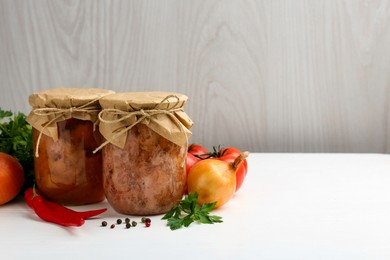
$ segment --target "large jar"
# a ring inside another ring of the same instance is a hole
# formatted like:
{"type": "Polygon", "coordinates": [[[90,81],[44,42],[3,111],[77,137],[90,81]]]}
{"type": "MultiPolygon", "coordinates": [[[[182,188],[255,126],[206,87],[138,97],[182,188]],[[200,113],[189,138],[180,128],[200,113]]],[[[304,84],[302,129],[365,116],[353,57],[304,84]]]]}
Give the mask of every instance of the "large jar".
{"type": "Polygon", "coordinates": [[[27,119],[33,128],[35,181],[38,188],[44,196],[51,200],[62,204],[73,205],[87,204],[102,201],[104,197],[102,178],[102,156],[101,151],[93,152],[101,144],[102,138],[97,127],[98,114],[101,110],[99,103],[100,98],[114,92],[108,90],[85,88],[61,88],[59,89],[51,89],[32,94],[29,99],[32,109],[27,119]]]}
{"type": "Polygon", "coordinates": [[[103,178],[105,195],[109,203],[117,212],[132,215],[152,215],[166,213],[182,198],[186,184],[185,160],[188,138],[191,133],[188,129],[192,126],[192,122],[182,108],[187,99],[184,95],[175,93],[155,92],[137,92],[129,93],[114,94],[99,100],[103,110],[100,115],[100,131],[107,141],[103,146],[103,178]]]}

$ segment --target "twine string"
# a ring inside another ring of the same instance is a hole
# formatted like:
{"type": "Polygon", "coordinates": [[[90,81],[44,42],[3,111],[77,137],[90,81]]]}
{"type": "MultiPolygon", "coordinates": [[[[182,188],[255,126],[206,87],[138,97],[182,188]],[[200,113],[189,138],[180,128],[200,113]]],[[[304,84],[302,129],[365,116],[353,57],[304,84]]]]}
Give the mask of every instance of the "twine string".
{"type": "Polygon", "coordinates": [[[35,147],[35,157],[39,157],[39,146],[42,136],[43,133],[46,128],[53,123],[57,122],[57,120],[66,115],[70,115],[72,118],[72,114],[76,112],[89,113],[98,113],[100,110],[98,106],[94,105],[92,105],[102,97],[98,98],[90,101],[83,105],[76,107],[73,106],[68,108],[36,108],[32,110],[33,113],[38,116],[54,116],[52,119],[45,123],[39,133],[35,147]]]}

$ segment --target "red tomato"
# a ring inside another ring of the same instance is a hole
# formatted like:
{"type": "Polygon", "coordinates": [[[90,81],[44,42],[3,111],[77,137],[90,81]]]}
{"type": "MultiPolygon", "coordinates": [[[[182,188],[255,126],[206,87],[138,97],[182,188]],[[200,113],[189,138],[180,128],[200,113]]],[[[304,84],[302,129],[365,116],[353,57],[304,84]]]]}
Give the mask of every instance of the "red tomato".
{"type": "MultiPolygon", "coordinates": [[[[206,154],[207,154],[208,157],[208,150],[202,146],[198,144],[192,144],[188,147],[188,151],[186,161],[186,171],[187,177],[191,168],[198,162],[202,160],[201,158],[205,158],[206,154]]],[[[187,189],[186,187],[184,194],[187,194],[187,189]]]]}
{"type": "Polygon", "coordinates": [[[191,144],[188,149],[188,151],[186,161],[186,169],[187,175],[194,164],[195,164],[201,160],[205,158],[205,156],[209,156],[208,151],[207,149],[200,145],[196,144],[191,144]]]}
{"type": "Polygon", "coordinates": [[[190,170],[193,166],[194,165],[202,159],[196,157],[192,154],[191,153],[187,153],[186,164],[186,170],[187,176],[190,170]]]}
{"type": "MultiPolygon", "coordinates": [[[[241,154],[241,151],[235,148],[224,148],[216,153],[215,152],[215,157],[220,160],[227,162],[233,163],[236,158],[241,154]]],[[[244,159],[242,163],[239,166],[236,172],[236,191],[238,191],[242,185],[247,173],[248,168],[246,159],[244,159]]]]}
{"type": "Polygon", "coordinates": [[[195,144],[191,144],[188,149],[188,152],[194,155],[196,155],[202,157],[204,159],[208,158],[209,156],[209,151],[204,147],[198,144],[197,144],[193,143],[195,144]]]}
{"type": "MultiPolygon", "coordinates": [[[[190,170],[197,162],[201,161],[201,159],[196,157],[192,154],[191,153],[187,153],[186,164],[186,175],[188,180],[188,175],[190,171],[190,170]]],[[[184,192],[184,194],[188,194],[188,192],[187,183],[184,192]]]]}

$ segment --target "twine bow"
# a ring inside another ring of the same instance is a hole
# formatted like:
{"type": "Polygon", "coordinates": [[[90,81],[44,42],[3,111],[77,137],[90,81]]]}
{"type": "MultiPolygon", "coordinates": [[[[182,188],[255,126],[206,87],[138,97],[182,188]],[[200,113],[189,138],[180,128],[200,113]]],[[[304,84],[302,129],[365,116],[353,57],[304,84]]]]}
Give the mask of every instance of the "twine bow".
{"type": "Polygon", "coordinates": [[[53,118],[44,124],[38,136],[35,148],[35,157],[39,157],[39,146],[41,139],[43,133],[46,128],[53,123],[57,122],[60,118],[68,116],[71,118],[73,113],[79,112],[84,113],[97,113],[100,111],[100,107],[96,105],[92,105],[101,98],[100,97],[97,99],[95,99],[81,106],[76,107],[64,108],[36,108],[32,110],[32,114],[33,113],[38,116],[54,116],[53,118]]]}
{"type": "Polygon", "coordinates": [[[154,116],[164,114],[171,118],[176,125],[180,128],[180,132],[184,135],[185,139],[185,152],[183,160],[181,166],[183,167],[187,156],[188,144],[188,138],[185,129],[183,125],[180,121],[174,114],[174,112],[184,111],[179,105],[180,101],[179,97],[175,95],[168,95],[159,103],[152,109],[142,109],[132,112],[128,112],[116,109],[104,109],[98,114],[99,121],[107,124],[111,124],[115,123],[122,122],[135,116],[137,119],[135,122],[128,126],[119,129],[108,139],[104,142],[97,148],[92,152],[95,153],[114,140],[123,134],[127,132],[136,125],[147,119],[155,122],[154,116]],[[164,108],[164,102],[171,98],[176,98],[176,103],[171,107],[164,108]],[[111,116],[107,120],[107,115],[117,115],[117,119],[111,119],[111,116]]]}

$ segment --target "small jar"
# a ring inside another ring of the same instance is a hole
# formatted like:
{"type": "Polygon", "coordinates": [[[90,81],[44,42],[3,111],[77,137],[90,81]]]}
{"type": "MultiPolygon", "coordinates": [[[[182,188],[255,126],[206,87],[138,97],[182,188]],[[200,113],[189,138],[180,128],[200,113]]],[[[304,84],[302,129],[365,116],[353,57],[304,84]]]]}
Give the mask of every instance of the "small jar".
{"type": "Polygon", "coordinates": [[[102,155],[100,151],[94,153],[95,149],[100,145],[102,138],[96,125],[101,108],[98,99],[113,92],[108,90],[96,89],[60,88],[62,89],[51,89],[32,94],[29,99],[33,108],[26,120],[33,126],[33,140],[35,151],[34,163],[35,173],[35,180],[37,187],[45,197],[60,204],[73,205],[80,205],[103,201],[104,197],[102,178],[102,155]]]}
{"type": "Polygon", "coordinates": [[[137,93],[124,93],[111,95],[100,100],[102,111],[100,115],[100,131],[107,141],[103,147],[103,177],[105,196],[112,207],[119,213],[133,215],[152,215],[164,213],[168,211],[181,200],[186,186],[185,157],[190,132],[188,128],[192,127],[192,121],[185,113],[182,108],[187,99],[184,95],[161,92],[139,92],[137,93]]]}

